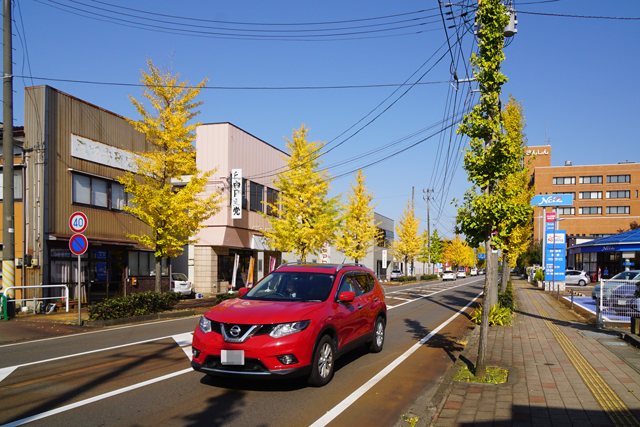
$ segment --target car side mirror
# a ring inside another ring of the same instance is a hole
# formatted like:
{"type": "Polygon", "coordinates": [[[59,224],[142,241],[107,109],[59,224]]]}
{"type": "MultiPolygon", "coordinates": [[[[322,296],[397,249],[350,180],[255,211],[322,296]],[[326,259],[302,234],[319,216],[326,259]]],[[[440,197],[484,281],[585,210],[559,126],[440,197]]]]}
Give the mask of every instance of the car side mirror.
{"type": "Polygon", "coordinates": [[[355,297],[355,293],[350,291],[344,291],[346,292],[342,292],[339,296],[339,301],[344,302],[351,302],[353,301],[355,297]]]}
{"type": "Polygon", "coordinates": [[[249,289],[245,287],[241,288],[240,288],[238,292],[239,293],[239,297],[243,297],[248,291],[249,289]]]}

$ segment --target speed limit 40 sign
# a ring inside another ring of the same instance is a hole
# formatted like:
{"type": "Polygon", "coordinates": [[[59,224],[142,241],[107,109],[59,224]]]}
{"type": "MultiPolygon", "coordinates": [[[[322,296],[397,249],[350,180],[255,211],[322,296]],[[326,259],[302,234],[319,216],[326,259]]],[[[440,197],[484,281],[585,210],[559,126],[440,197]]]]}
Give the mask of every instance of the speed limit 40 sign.
{"type": "Polygon", "coordinates": [[[85,214],[81,212],[75,212],[70,216],[69,221],[69,225],[71,230],[75,233],[83,233],[87,227],[88,223],[87,218],[85,214]]]}

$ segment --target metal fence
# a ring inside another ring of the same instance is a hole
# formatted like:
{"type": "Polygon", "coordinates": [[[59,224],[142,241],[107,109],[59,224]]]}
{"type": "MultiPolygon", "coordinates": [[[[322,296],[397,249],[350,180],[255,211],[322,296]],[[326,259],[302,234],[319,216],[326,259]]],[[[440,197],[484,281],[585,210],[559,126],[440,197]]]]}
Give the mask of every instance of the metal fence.
{"type": "Polygon", "coordinates": [[[632,317],[640,317],[640,281],[636,280],[601,280],[592,293],[592,298],[596,304],[597,312],[601,314],[601,321],[629,323],[632,317]]]}
{"type": "MultiPolygon", "coordinates": [[[[34,289],[55,288],[62,288],[64,289],[62,297],[58,296],[52,297],[39,297],[16,299],[11,299],[10,302],[28,302],[33,301],[33,310],[36,311],[38,302],[44,303],[48,300],[53,300],[64,299],[66,306],[66,312],[70,311],[69,310],[69,290],[68,285],[42,285],[38,286],[20,286],[8,287],[7,291],[11,289],[16,289],[21,290],[30,288],[34,289]]],[[[0,292],[2,292],[1,288],[0,292]]]]}

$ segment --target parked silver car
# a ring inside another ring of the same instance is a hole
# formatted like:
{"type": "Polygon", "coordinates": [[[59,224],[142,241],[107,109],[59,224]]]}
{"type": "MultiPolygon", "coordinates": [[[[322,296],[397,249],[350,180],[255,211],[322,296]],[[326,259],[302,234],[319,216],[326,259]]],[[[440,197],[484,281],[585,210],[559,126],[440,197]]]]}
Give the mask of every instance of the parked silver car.
{"type": "MultiPolygon", "coordinates": [[[[625,271],[617,274],[610,279],[603,282],[604,283],[603,294],[603,305],[608,305],[614,289],[626,284],[640,282],[640,270],[631,270],[629,271],[625,271]]],[[[597,302],[599,302],[601,291],[601,285],[597,283],[592,292],[592,298],[597,302]]],[[[629,287],[633,289],[633,286],[629,287]]]]}
{"type": "Polygon", "coordinates": [[[565,270],[565,283],[568,285],[574,285],[585,286],[590,282],[590,278],[588,274],[584,271],[574,270],[565,270]]]}
{"type": "Polygon", "coordinates": [[[390,276],[390,280],[397,280],[402,276],[402,272],[403,271],[394,269],[394,270],[391,271],[390,276]]]}

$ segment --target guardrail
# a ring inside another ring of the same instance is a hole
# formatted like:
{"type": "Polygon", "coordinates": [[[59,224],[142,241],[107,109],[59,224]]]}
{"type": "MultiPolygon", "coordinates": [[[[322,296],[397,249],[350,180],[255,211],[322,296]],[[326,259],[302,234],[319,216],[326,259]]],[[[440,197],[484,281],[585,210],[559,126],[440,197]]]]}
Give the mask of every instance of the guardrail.
{"type": "MultiPolygon", "coordinates": [[[[19,286],[7,287],[6,290],[15,289],[31,289],[54,288],[64,288],[64,295],[61,297],[65,300],[66,308],[66,312],[69,312],[69,290],[68,285],[41,285],[37,286],[19,286]]],[[[37,300],[56,300],[62,298],[58,296],[52,297],[34,297],[32,298],[11,299],[12,302],[23,301],[34,301],[34,310],[35,312],[37,300]]],[[[7,320],[7,298],[5,294],[2,294],[3,303],[2,305],[5,321],[7,320]]]]}
{"type": "Polygon", "coordinates": [[[605,320],[611,322],[620,322],[625,323],[630,322],[631,318],[640,317],[640,281],[636,280],[608,280],[600,282],[600,288],[595,291],[596,301],[599,314],[599,323],[605,320]]]}

